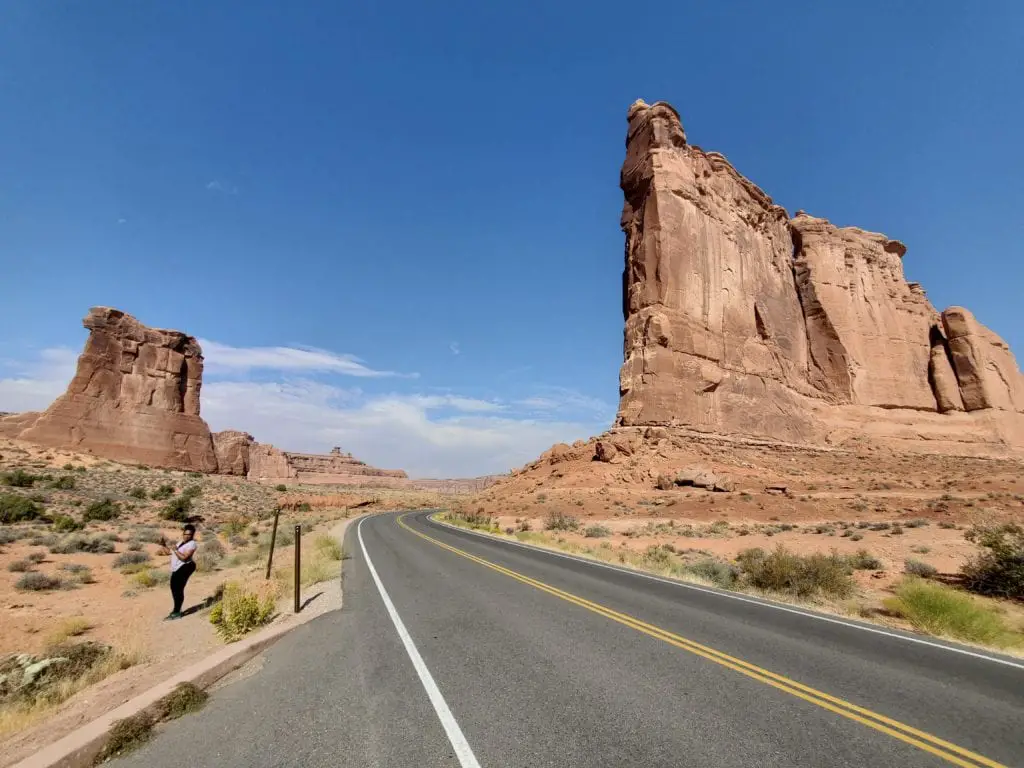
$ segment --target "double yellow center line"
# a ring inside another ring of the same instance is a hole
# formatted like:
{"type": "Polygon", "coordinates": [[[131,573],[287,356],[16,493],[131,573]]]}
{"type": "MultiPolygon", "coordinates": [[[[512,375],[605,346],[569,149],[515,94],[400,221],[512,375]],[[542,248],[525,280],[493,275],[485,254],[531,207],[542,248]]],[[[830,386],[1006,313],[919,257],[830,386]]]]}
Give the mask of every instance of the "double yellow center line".
{"type": "Polygon", "coordinates": [[[552,586],[452,546],[407,526],[402,517],[397,518],[398,525],[417,536],[455,554],[561,599],[739,673],[918,748],[963,768],[1007,768],[1002,764],[915,728],[795,681],[633,617],[552,586]]]}

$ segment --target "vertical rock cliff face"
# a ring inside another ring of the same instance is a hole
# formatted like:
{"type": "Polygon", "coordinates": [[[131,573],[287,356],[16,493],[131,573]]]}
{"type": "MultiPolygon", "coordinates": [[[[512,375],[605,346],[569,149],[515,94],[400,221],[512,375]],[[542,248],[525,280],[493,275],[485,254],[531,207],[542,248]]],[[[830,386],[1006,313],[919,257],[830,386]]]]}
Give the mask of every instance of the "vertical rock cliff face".
{"type": "Polygon", "coordinates": [[[626,160],[620,177],[625,200],[621,223],[626,236],[626,266],[624,274],[625,360],[620,377],[619,425],[682,423],[699,428],[773,433],[784,439],[808,439],[815,430],[792,393],[811,393],[807,380],[807,335],[792,273],[792,246],[786,212],[718,155],[689,145],[676,111],[666,104],[645,105],[640,101],[630,109],[626,160]]]}
{"type": "MultiPolygon", "coordinates": [[[[937,400],[927,375],[932,352],[930,329],[939,322],[938,314],[917,284],[906,282],[901,261],[906,250],[903,244],[882,235],[853,228],[837,228],[825,220],[798,213],[791,223],[795,249],[794,276],[806,319],[810,354],[809,379],[816,389],[840,402],[935,411],[937,400]]],[[[944,379],[951,369],[937,356],[938,377],[944,379]]]]}
{"type": "Polygon", "coordinates": [[[17,436],[41,444],[87,451],[109,458],[165,467],[208,472],[217,471],[217,461],[209,428],[199,415],[203,360],[201,348],[194,338],[177,331],[149,328],[121,311],[104,307],[92,308],[82,324],[91,332],[68,389],[17,436]]]}
{"type": "MultiPolygon", "coordinates": [[[[920,412],[924,421],[957,411],[1024,412],[1024,383],[1008,345],[958,307],[939,314],[916,283],[907,283],[903,271],[904,246],[895,240],[856,228],[837,228],[827,221],[800,213],[793,219],[722,157],[689,144],[677,113],[669,104],[636,102],[629,110],[626,152],[620,183],[625,199],[621,222],[625,237],[625,268],[623,276],[624,360],[620,375],[619,427],[658,424],[810,442],[828,438],[830,413],[848,434],[851,419],[887,419],[886,412],[920,412]]],[[[971,422],[998,442],[1022,426],[1018,419],[995,429],[989,418],[971,422]]],[[[902,437],[908,433],[906,417],[892,419],[902,437]]],[[[928,421],[929,434],[936,434],[937,422],[928,421]]]]}

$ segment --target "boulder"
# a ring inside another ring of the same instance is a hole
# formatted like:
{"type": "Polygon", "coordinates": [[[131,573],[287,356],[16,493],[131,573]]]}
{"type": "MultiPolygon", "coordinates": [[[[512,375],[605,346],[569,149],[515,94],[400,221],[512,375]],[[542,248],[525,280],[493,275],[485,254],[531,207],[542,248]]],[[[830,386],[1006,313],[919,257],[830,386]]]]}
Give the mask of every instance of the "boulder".
{"type": "Polygon", "coordinates": [[[611,463],[618,453],[616,446],[611,442],[607,440],[598,440],[595,445],[595,460],[607,463],[611,463]]]}

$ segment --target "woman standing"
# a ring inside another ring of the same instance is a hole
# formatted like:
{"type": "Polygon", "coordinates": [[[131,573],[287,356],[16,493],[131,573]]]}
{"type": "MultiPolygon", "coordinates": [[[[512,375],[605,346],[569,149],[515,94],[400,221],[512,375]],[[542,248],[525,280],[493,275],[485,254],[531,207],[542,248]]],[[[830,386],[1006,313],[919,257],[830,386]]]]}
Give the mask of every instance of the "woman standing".
{"type": "Polygon", "coordinates": [[[173,610],[164,620],[174,620],[182,617],[181,611],[184,600],[185,587],[189,578],[196,569],[194,558],[198,543],[194,540],[195,526],[191,524],[187,524],[183,527],[181,540],[173,546],[168,545],[162,540],[166,553],[170,555],[170,588],[173,600],[173,610]]]}

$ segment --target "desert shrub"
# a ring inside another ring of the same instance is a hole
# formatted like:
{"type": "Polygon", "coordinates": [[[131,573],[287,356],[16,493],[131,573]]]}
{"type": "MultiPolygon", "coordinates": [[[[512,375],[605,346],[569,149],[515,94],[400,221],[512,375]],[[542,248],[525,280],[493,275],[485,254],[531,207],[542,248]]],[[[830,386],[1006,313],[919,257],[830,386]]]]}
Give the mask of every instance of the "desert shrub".
{"type": "Polygon", "coordinates": [[[49,648],[57,647],[67,642],[70,638],[79,636],[93,628],[93,624],[83,617],[73,617],[64,620],[54,629],[48,634],[45,645],[49,648]]]}
{"type": "Polygon", "coordinates": [[[145,500],[148,496],[146,489],[139,486],[137,486],[130,489],[128,493],[130,497],[140,500],[145,500]]]}
{"type": "Polygon", "coordinates": [[[194,558],[198,569],[203,570],[214,570],[221,562],[225,556],[226,552],[222,543],[214,535],[208,539],[204,539],[198,543],[198,547],[194,558]]]}
{"type": "Polygon", "coordinates": [[[287,490],[287,486],[283,484],[277,484],[275,487],[275,491],[280,492],[286,492],[287,490]]]}
{"type": "Polygon", "coordinates": [[[175,487],[169,484],[161,484],[156,490],[152,491],[150,495],[153,500],[164,500],[169,498],[174,495],[175,487]]]}
{"type": "MultiPolygon", "coordinates": [[[[139,566],[140,569],[131,574],[131,583],[136,586],[142,588],[149,588],[168,581],[170,577],[169,572],[147,567],[144,565],[139,566]]],[[[128,569],[124,569],[123,572],[127,573],[128,569]]]]}
{"type": "Polygon", "coordinates": [[[1016,523],[1009,523],[1003,525],[971,528],[964,537],[986,550],[969,560],[961,569],[965,586],[970,590],[981,594],[1019,599],[1024,598],[1024,526],[1016,523]]]}
{"type": "Polygon", "coordinates": [[[74,464],[70,463],[67,463],[61,468],[65,471],[74,471],[76,468],[74,464]]]}
{"type": "Polygon", "coordinates": [[[201,486],[197,485],[192,485],[183,489],[180,496],[192,499],[202,494],[203,490],[201,486]]]}
{"type": "Polygon", "coordinates": [[[147,552],[137,552],[129,551],[118,555],[113,562],[112,567],[117,568],[121,568],[125,566],[147,563],[152,559],[147,552]]]}
{"type": "Polygon", "coordinates": [[[132,537],[139,541],[147,543],[159,543],[164,536],[158,529],[150,527],[138,527],[132,530],[132,537]]]}
{"type": "Polygon", "coordinates": [[[248,589],[238,582],[229,582],[225,587],[222,600],[212,608],[209,619],[218,633],[229,643],[270,622],[274,614],[275,608],[274,596],[269,592],[262,595],[248,589]]]}
{"type": "Polygon", "coordinates": [[[62,585],[62,580],[58,577],[52,576],[37,572],[27,572],[20,577],[15,584],[16,589],[22,591],[48,591],[59,589],[62,585]]]}
{"type": "Polygon", "coordinates": [[[904,565],[904,571],[908,574],[924,578],[928,578],[936,575],[937,569],[933,566],[927,563],[914,559],[906,559],[904,565]]]}
{"type": "Polygon", "coordinates": [[[82,518],[84,522],[99,521],[109,521],[117,518],[120,514],[120,508],[118,504],[108,497],[90,504],[86,508],[83,513],[82,518]]]}
{"type": "Polygon", "coordinates": [[[69,475],[64,475],[57,478],[50,483],[48,487],[59,490],[73,490],[76,485],[76,477],[69,475]]]}
{"type": "Polygon", "coordinates": [[[0,546],[16,542],[25,537],[25,530],[20,530],[0,529],[0,546]]]}
{"type": "Polygon", "coordinates": [[[114,553],[115,545],[113,541],[100,536],[87,537],[80,535],[72,535],[49,547],[52,554],[72,554],[82,552],[101,554],[114,553]]]}
{"type": "Polygon", "coordinates": [[[883,567],[882,562],[876,557],[871,554],[865,549],[860,549],[856,554],[848,557],[847,559],[851,568],[858,570],[877,570],[883,567]]]}
{"type": "Polygon", "coordinates": [[[320,555],[330,561],[342,561],[342,548],[338,541],[332,536],[320,534],[313,541],[314,550],[320,555]]]}
{"type": "Polygon", "coordinates": [[[942,521],[938,523],[939,528],[946,529],[956,529],[956,524],[952,522],[948,521],[942,521]]]}
{"type": "Polygon", "coordinates": [[[910,528],[927,527],[930,523],[929,519],[921,518],[916,518],[911,520],[907,521],[903,524],[906,528],[910,528]]]}
{"type": "Polygon", "coordinates": [[[52,534],[40,535],[31,536],[28,543],[32,546],[42,546],[51,548],[58,543],[59,539],[56,535],[51,533],[52,534]]]}
{"type": "Polygon", "coordinates": [[[126,550],[129,552],[141,552],[143,549],[143,543],[140,541],[135,539],[131,539],[126,546],[126,550]]]}
{"type": "Polygon", "coordinates": [[[95,582],[91,569],[87,566],[77,563],[66,563],[58,566],[59,570],[66,572],[70,575],[69,578],[73,581],[82,584],[90,584],[95,582]]]}
{"type": "Polygon", "coordinates": [[[447,515],[446,519],[457,524],[476,529],[490,530],[494,527],[495,523],[491,515],[484,512],[482,507],[475,512],[452,512],[447,515]]]}
{"type": "Polygon", "coordinates": [[[42,514],[42,508],[36,503],[27,498],[14,494],[0,494],[0,523],[9,524],[38,519],[42,514]]]}
{"type": "Polygon", "coordinates": [[[890,531],[891,535],[903,535],[904,531],[903,527],[899,525],[893,525],[890,531]]]}
{"type": "Polygon", "coordinates": [[[766,553],[760,549],[745,550],[738,555],[737,561],[748,583],[754,587],[804,597],[812,597],[821,594],[831,597],[846,597],[853,593],[854,585],[846,559],[834,552],[829,555],[819,553],[803,556],[791,552],[780,546],[771,553],[766,553]]]}
{"type": "Polygon", "coordinates": [[[233,535],[228,539],[229,543],[232,547],[239,548],[243,548],[247,546],[249,542],[244,536],[238,535],[233,535]]]}
{"type": "Polygon", "coordinates": [[[568,531],[574,531],[578,529],[580,525],[579,520],[573,516],[557,510],[550,510],[545,517],[544,526],[545,530],[568,531]]]}
{"type": "Polygon", "coordinates": [[[0,484],[12,487],[31,488],[39,478],[38,476],[31,474],[20,468],[11,471],[0,473],[0,484]]]}
{"type": "Polygon", "coordinates": [[[22,573],[30,571],[33,563],[25,559],[14,561],[7,566],[7,570],[11,572],[17,572],[22,573]]]}
{"type": "Polygon", "coordinates": [[[716,585],[725,588],[731,588],[735,585],[739,577],[739,570],[729,563],[713,558],[708,558],[697,562],[687,567],[687,571],[716,585]]]}
{"type": "Polygon", "coordinates": [[[607,526],[599,525],[591,525],[584,530],[584,536],[587,538],[603,538],[611,535],[612,531],[607,526]]]}
{"type": "Polygon", "coordinates": [[[182,682],[177,685],[173,691],[159,700],[156,705],[156,713],[158,718],[162,720],[176,719],[187,714],[193,713],[202,709],[210,695],[190,682],[182,682]]]}
{"type": "Polygon", "coordinates": [[[229,537],[235,536],[244,532],[250,523],[249,519],[243,516],[238,515],[234,515],[219,527],[220,532],[229,537]]]}
{"type": "Polygon", "coordinates": [[[97,765],[130,753],[150,740],[152,736],[155,719],[148,711],[144,710],[134,715],[114,722],[109,730],[106,743],[96,758],[95,763],[97,765]]]}
{"type": "Polygon", "coordinates": [[[46,552],[37,551],[31,553],[27,555],[26,559],[30,562],[36,564],[43,562],[46,558],[46,552]]]}
{"type": "Polygon", "coordinates": [[[895,589],[895,597],[885,600],[885,608],[906,619],[917,628],[932,634],[949,636],[959,639],[1002,647],[1020,644],[1022,637],[1008,628],[999,613],[993,608],[985,605],[977,599],[940,584],[908,576],[895,589]]]}
{"type": "Polygon", "coordinates": [[[166,520],[178,522],[185,522],[189,519],[192,507],[192,497],[182,495],[171,499],[160,513],[160,517],[166,520]]]}
{"type": "Polygon", "coordinates": [[[72,532],[83,529],[85,524],[78,521],[72,516],[61,514],[57,514],[52,517],[52,525],[54,530],[60,532],[72,532]]]}

